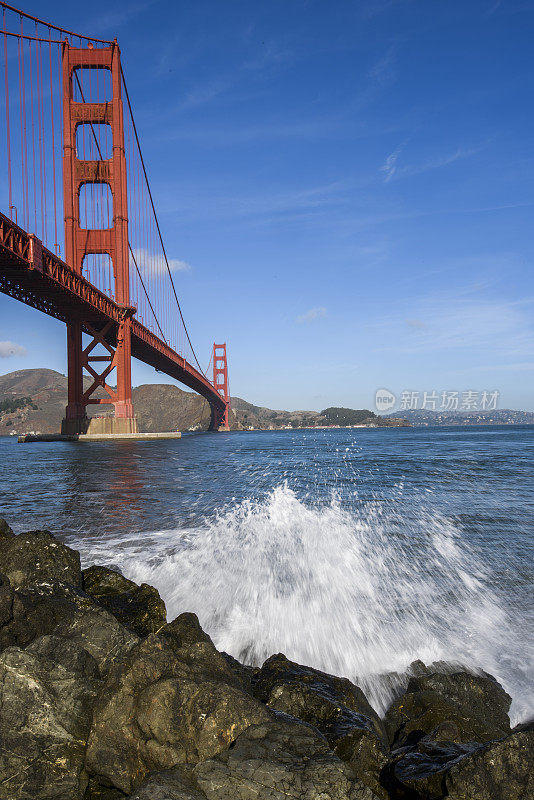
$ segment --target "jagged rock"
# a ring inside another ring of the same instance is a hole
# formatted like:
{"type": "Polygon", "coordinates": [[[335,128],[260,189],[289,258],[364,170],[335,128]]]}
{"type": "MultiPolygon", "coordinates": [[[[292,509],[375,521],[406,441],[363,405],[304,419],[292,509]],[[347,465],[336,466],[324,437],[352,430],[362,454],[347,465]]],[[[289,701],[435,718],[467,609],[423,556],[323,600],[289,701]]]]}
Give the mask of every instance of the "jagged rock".
{"type": "Polygon", "coordinates": [[[0,628],[0,649],[7,646],[14,645],[25,647],[40,635],[46,634],[61,637],[81,646],[95,658],[101,673],[105,673],[111,664],[138,641],[138,637],[126,629],[110,614],[81,590],[67,584],[43,584],[15,591],[12,604],[12,619],[0,628]]]}
{"type": "Polygon", "coordinates": [[[13,531],[4,518],[0,518],[0,541],[7,539],[13,538],[15,535],[13,531]]]}
{"type": "Polygon", "coordinates": [[[384,722],[390,742],[396,747],[406,744],[412,744],[446,721],[455,728],[450,740],[458,743],[467,742],[485,742],[510,734],[510,724],[508,715],[511,699],[497,681],[489,675],[477,675],[466,672],[434,673],[411,678],[406,692],[391,705],[385,716],[384,722]]]}
{"type": "Polygon", "coordinates": [[[447,800],[534,800],[534,727],[532,723],[501,740],[493,742],[479,749],[457,762],[450,768],[445,777],[445,787],[447,800]]]}
{"type": "Polygon", "coordinates": [[[147,779],[133,794],[129,795],[129,800],[206,800],[206,795],[195,788],[187,781],[183,777],[176,769],[170,769],[152,774],[147,779]]]}
{"type": "Polygon", "coordinates": [[[192,773],[198,787],[208,800],[286,800],[291,797],[297,800],[376,800],[376,795],[355,777],[351,768],[332,753],[325,739],[314,728],[298,721],[287,719],[252,725],[238,737],[232,747],[215,758],[198,764],[192,773]]]}
{"type": "Polygon", "coordinates": [[[215,649],[212,641],[210,637],[202,628],[196,614],[189,612],[184,612],[162,628],[160,634],[162,638],[170,642],[173,647],[178,648],[198,643],[205,642],[215,649]]]}
{"type": "Polygon", "coordinates": [[[362,690],[347,679],[334,676],[290,661],[281,653],[268,659],[252,680],[254,695],[269,706],[313,725],[325,736],[332,749],[341,759],[350,763],[358,777],[374,790],[377,795],[387,800],[387,794],[380,784],[380,773],[387,760],[387,738],[381,721],[368,702],[362,690]]]}
{"type": "Polygon", "coordinates": [[[221,654],[225,659],[230,668],[239,681],[242,688],[247,692],[253,694],[252,683],[254,676],[258,674],[259,668],[243,664],[226,652],[221,652],[221,654]]]}
{"type": "Polygon", "coordinates": [[[157,589],[144,583],[139,586],[126,578],[119,573],[106,567],[98,566],[91,566],[83,571],[83,584],[84,590],[110,612],[124,625],[138,635],[142,637],[157,631],[160,627],[166,623],[166,609],[157,589]]]}
{"type": "Polygon", "coordinates": [[[163,627],[158,634],[152,634],[134,647],[109,673],[105,687],[95,708],[92,728],[88,743],[86,763],[90,773],[127,793],[138,786],[150,771],[166,769],[180,763],[194,763],[211,757],[229,746],[240,733],[252,724],[271,718],[271,713],[261,704],[242,690],[226,662],[200,627],[196,615],[188,614],[163,627]]]}
{"type": "Polygon", "coordinates": [[[83,587],[85,592],[91,596],[97,598],[101,595],[116,595],[130,591],[136,588],[137,584],[133,581],[129,580],[118,571],[105,566],[93,565],[84,569],[82,573],[83,577],[83,587]]]}
{"type": "MultiPolygon", "coordinates": [[[[66,661],[72,663],[72,669],[39,652],[39,643],[35,641],[34,652],[10,646],[0,654],[0,727],[0,800],[82,800],[87,782],[84,766],[85,745],[89,731],[92,705],[96,695],[96,682],[74,666],[76,662],[82,665],[84,657],[76,658],[72,648],[66,661]]],[[[43,649],[52,655],[49,641],[43,649]]],[[[56,654],[62,657],[57,647],[56,654]]]]}
{"type": "Polygon", "coordinates": [[[22,588],[41,583],[68,583],[81,589],[82,581],[79,553],[58,541],[52,534],[46,531],[32,531],[3,539],[0,554],[0,571],[7,575],[14,589],[22,588]]]}

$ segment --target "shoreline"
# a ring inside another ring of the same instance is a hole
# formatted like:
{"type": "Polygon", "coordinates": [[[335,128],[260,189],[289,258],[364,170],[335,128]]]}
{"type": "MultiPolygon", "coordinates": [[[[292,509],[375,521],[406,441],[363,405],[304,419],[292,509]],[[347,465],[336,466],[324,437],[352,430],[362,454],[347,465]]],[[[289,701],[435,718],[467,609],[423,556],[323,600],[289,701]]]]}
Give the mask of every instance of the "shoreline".
{"type": "Polygon", "coordinates": [[[470,672],[442,661],[428,666],[415,661],[382,719],[369,704],[363,691],[351,681],[291,661],[279,652],[253,668],[218,650],[190,610],[167,623],[165,604],[154,587],[134,583],[113,569],[94,565],[81,570],[80,555],[44,530],[15,535],[7,523],[0,519],[0,677],[5,688],[0,696],[0,729],[7,745],[0,757],[0,799],[115,800],[129,796],[133,800],[232,800],[236,797],[261,800],[307,797],[325,800],[399,800],[406,797],[481,800],[526,800],[530,788],[529,761],[534,755],[534,727],[531,721],[511,729],[508,714],[511,698],[494,678],[482,671],[470,672]]]}

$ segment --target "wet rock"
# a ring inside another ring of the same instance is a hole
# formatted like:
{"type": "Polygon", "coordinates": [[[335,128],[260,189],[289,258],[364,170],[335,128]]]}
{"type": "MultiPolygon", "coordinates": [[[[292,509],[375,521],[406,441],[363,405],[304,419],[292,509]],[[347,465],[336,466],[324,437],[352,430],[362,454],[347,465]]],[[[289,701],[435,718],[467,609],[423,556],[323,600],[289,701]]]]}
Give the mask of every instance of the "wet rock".
{"type": "MultiPolygon", "coordinates": [[[[0,654],[0,773],[0,800],[82,800],[87,782],[84,766],[85,747],[90,725],[92,707],[96,694],[96,682],[74,667],[70,669],[41,653],[37,641],[33,652],[16,647],[8,648],[0,654]]],[[[77,661],[72,651],[69,657],[73,664],[77,661]]]]}
{"type": "Polygon", "coordinates": [[[405,744],[413,744],[443,723],[447,722],[454,727],[455,732],[450,739],[455,742],[486,742],[510,734],[510,724],[508,715],[511,699],[497,681],[489,675],[477,675],[466,672],[450,673],[433,673],[411,678],[406,692],[391,705],[386,714],[384,721],[389,740],[396,748],[405,744]]]}
{"type": "Polygon", "coordinates": [[[24,588],[35,584],[46,583],[68,583],[81,589],[82,581],[79,553],[58,541],[52,534],[46,531],[33,531],[3,538],[0,553],[0,571],[7,575],[14,589],[24,588]]]}
{"type": "Polygon", "coordinates": [[[280,710],[302,719],[308,714],[312,718],[304,720],[313,724],[330,723],[333,718],[337,719],[337,710],[341,707],[363,716],[369,720],[377,735],[385,738],[385,731],[381,721],[360,688],[347,679],[337,677],[291,661],[281,653],[268,658],[254,678],[253,682],[254,696],[273,707],[278,707],[286,703],[287,707],[280,710]]]}
{"type": "Polygon", "coordinates": [[[240,733],[252,724],[271,718],[270,712],[260,703],[244,692],[226,662],[200,627],[195,615],[188,614],[163,627],[158,634],[152,634],[137,645],[109,673],[105,687],[95,708],[86,761],[88,772],[127,793],[140,784],[149,772],[169,768],[180,763],[194,763],[211,757],[229,746],[240,733]]]}
{"type": "Polygon", "coordinates": [[[455,763],[446,774],[444,784],[448,800],[534,800],[534,727],[532,723],[522,730],[518,730],[507,737],[483,747],[455,763]]]}
{"type": "Polygon", "coordinates": [[[0,649],[14,644],[24,648],[40,635],[58,636],[80,646],[94,657],[102,674],[118,659],[138,641],[138,637],[126,629],[110,614],[81,590],[67,584],[40,585],[14,591],[12,606],[12,619],[0,628],[0,649]]]}
{"type": "Polygon", "coordinates": [[[290,661],[282,653],[269,658],[253,678],[253,690],[255,695],[270,707],[286,713],[315,726],[326,738],[333,751],[343,760],[350,763],[358,777],[368,785],[379,796],[387,799],[387,794],[380,784],[380,773],[387,760],[387,740],[383,726],[378,716],[367,700],[362,690],[347,679],[336,677],[290,661]]]}
{"type": "Polygon", "coordinates": [[[126,578],[119,573],[106,567],[98,566],[91,566],[83,571],[83,582],[84,590],[119,620],[124,625],[139,636],[143,637],[157,631],[161,626],[166,624],[166,609],[157,589],[144,583],[139,586],[126,578]]]}
{"type": "Polygon", "coordinates": [[[13,538],[15,535],[13,531],[4,518],[0,518],[0,542],[3,540],[13,538]]]}
{"type": "Polygon", "coordinates": [[[226,750],[214,759],[205,761],[197,765],[192,772],[197,785],[208,800],[286,800],[293,798],[300,800],[376,800],[376,795],[367,787],[355,778],[350,766],[341,761],[330,749],[325,739],[312,727],[297,721],[277,720],[251,726],[239,736],[231,748],[226,750]]]}
{"type": "Polygon", "coordinates": [[[389,796],[382,784],[382,773],[388,761],[388,750],[383,741],[378,737],[366,718],[359,715],[353,715],[352,718],[347,715],[346,721],[342,724],[338,723],[326,728],[322,731],[335,754],[351,766],[356,776],[367,786],[371,788],[377,797],[388,800],[389,796]]]}
{"type": "Polygon", "coordinates": [[[445,775],[450,767],[468,754],[481,747],[479,743],[461,744],[434,740],[430,736],[422,738],[414,748],[403,748],[396,756],[392,773],[391,794],[395,797],[411,796],[405,794],[406,790],[411,791],[415,797],[435,800],[444,796],[445,775]]]}

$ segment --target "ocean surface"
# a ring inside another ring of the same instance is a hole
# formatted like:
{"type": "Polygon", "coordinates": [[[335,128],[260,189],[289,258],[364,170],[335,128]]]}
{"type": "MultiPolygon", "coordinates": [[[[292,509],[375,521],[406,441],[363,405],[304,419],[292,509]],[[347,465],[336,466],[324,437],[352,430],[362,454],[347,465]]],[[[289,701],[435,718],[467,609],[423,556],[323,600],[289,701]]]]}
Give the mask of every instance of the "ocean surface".
{"type": "Polygon", "coordinates": [[[19,445],[12,439],[0,438],[0,512],[16,531],[47,528],[81,551],[83,562],[116,565],[126,576],[158,586],[171,618],[184,610],[194,611],[219,648],[256,665],[275,652],[284,652],[289,658],[353,679],[362,686],[379,712],[384,710],[414,660],[441,661],[484,669],[497,677],[513,697],[512,720],[517,723],[534,711],[533,665],[534,661],[534,426],[492,427],[309,430],[186,435],[180,440],[131,443],[60,443],[19,445]]]}

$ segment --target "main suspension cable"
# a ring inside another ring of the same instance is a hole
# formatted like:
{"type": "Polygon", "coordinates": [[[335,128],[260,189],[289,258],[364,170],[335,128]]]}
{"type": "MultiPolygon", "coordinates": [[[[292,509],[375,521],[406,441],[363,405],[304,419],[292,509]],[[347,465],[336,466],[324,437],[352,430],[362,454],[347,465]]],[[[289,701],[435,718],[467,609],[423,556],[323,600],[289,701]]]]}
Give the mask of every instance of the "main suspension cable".
{"type": "Polygon", "coordinates": [[[180,316],[186,335],[187,339],[196,362],[202,374],[207,377],[202,369],[197,357],[188,332],[182,312],[169,264],[158,219],[145,165],[141,149],[138,135],[128,91],[125,80],[124,74],[121,65],[121,75],[135,138],[146,183],[150,201],[165,261],[173,292],[180,316]]]}
{"type": "MultiPolygon", "coordinates": [[[[85,40],[89,42],[96,42],[103,44],[112,45],[114,41],[100,39],[95,37],[91,37],[77,33],[44,21],[36,17],[14,7],[0,0],[0,5],[5,9],[15,13],[45,27],[76,38],[85,40]]],[[[33,37],[25,36],[22,38],[35,38],[33,37]]],[[[53,39],[51,43],[55,43],[53,39]]],[[[17,35],[15,34],[7,34],[10,35],[17,35]]]]}

